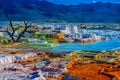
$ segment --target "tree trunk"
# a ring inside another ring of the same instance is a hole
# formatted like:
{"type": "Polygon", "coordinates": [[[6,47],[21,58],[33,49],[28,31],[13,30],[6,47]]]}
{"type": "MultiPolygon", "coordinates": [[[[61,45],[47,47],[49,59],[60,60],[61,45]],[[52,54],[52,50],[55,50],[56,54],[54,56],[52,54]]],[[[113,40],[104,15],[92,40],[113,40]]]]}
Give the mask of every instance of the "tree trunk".
{"type": "Polygon", "coordinates": [[[23,36],[27,29],[24,30],[24,31],[20,33],[16,40],[17,41],[19,41],[22,36],[23,36]]]}
{"type": "Polygon", "coordinates": [[[24,34],[27,30],[28,27],[26,23],[25,26],[25,28],[19,35],[16,40],[17,41],[21,40],[20,39],[24,34]]]}
{"type": "Polygon", "coordinates": [[[7,31],[8,34],[12,41],[13,42],[15,42],[15,40],[13,36],[7,31]]]}

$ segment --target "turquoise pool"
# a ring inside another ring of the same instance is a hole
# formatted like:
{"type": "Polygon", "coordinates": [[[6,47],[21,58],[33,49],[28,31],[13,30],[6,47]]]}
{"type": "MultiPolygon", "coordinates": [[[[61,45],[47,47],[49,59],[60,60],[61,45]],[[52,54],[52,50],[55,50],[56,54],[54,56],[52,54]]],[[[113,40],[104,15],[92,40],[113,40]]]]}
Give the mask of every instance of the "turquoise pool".
{"type": "Polygon", "coordinates": [[[84,44],[76,43],[70,43],[60,44],[51,49],[53,51],[70,51],[83,50],[93,50],[98,51],[107,50],[120,49],[120,40],[107,40],[109,41],[97,42],[84,44]]]}

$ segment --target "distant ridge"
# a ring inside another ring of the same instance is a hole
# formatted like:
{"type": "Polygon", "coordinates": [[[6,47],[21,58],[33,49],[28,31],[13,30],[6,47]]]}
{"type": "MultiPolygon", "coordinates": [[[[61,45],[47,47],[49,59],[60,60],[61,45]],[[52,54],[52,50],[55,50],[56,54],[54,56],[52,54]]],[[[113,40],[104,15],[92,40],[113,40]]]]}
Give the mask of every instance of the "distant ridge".
{"type": "Polygon", "coordinates": [[[91,22],[108,23],[120,23],[120,4],[108,3],[103,3],[99,2],[92,4],[87,4],[83,3],[76,5],[60,5],[44,0],[0,0],[0,7],[3,7],[1,8],[0,9],[0,20],[7,20],[4,14],[4,11],[6,11],[11,15],[15,15],[14,18],[14,20],[21,20],[25,19],[30,20],[55,20],[69,22],[82,22],[80,23],[91,22]]]}

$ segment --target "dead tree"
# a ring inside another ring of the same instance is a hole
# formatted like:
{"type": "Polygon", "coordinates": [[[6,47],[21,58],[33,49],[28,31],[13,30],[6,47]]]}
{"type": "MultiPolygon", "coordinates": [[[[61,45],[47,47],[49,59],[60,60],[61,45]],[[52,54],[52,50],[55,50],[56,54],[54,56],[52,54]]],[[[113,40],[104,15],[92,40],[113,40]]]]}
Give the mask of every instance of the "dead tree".
{"type": "Polygon", "coordinates": [[[18,26],[17,28],[14,28],[13,24],[12,21],[13,23],[12,18],[14,17],[10,17],[8,13],[5,13],[6,16],[9,22],[9,26],[11,27],[7,27],[7,30],[6,31],[10,38],[11,38],[12,42],[16,42],[20,41],[21,38],[25,33],[30,26],[31,24],[27,21],[24,20],[23,23],[24,21],[24,26],[22,26],[23,27],[25,28],[22,30],[20,30],[20,28],[22,27],[21,26],[18,26]],[[21,31],[20,32],[17,36],[15,36],[15,32],[19,30],[21,31]]]}
{"type": "MultiPolygon", "coordinates": [[[[24,25],[23,26],[18,26],[17,28],[14,28],[13,19],[15,17],[15,13],[14,15],[10,15],[9,11],[12,7],[11,6],[12,4],[9,5],[9,1],[10,0],[8,0],[7,4],[6,2],[3,6],[0,6],[1,12],[1,13],[6,16],[6,20],[7,19],[9,23],[9,28],[8,26],[4,32],[6,32],[10,38],[12,42],[16,42],[20,41],[21,37],[25,34],[26,31],[27,33],[27,30],[30,26],[32,24],[25,20],[27,19],[24,18],[25,16],[24,17],[22,13],[21,16],[22,14],[24,25]],[[19,34],[16,35],[15,33],[17,33],[15,32],[19,31],[19,34]],[[21,31],[21,27],[23,28],[21,31]],[[3,13],[4,13],[5,14],[3,14],[3,13]]],[[[26,14],[24,12],[24,15],[26,14]]],[[[11,12],[12,12],[12,11],[11,10],[11,12]]]]}

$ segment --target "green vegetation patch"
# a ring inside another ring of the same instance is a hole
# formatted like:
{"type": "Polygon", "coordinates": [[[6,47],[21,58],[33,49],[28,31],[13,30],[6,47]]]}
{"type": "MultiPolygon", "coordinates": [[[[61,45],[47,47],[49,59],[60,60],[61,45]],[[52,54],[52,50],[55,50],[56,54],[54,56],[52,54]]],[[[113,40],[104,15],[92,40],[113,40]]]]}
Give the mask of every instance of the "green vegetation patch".
{"type": "Polygon", "coordinates": [[[54,43],[54,44],[59,42],[57,41],[59,40],[51,38],[47,38],[42,40],[49,43],[54,43]]]}
{"type": "Polygon", "coordinates": [[[45,44],[36,44],[32,43],[34,44],[29,44],[29,46],[40,49],[50,49],[54,47],[56,45],[54,44],[47,43],[45,44]]]}

